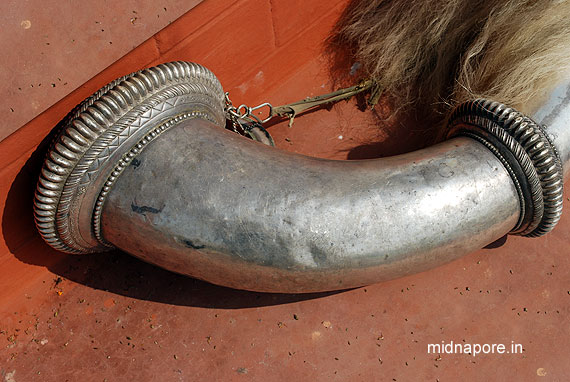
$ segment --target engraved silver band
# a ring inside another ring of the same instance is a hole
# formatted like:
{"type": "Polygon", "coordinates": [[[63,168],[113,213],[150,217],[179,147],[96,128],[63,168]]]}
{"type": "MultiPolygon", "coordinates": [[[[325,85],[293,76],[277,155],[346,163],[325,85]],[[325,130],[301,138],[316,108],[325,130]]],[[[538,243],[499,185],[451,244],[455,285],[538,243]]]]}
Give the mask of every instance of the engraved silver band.
{"type": "Polygon", "coordinates": [[[47,243],[58,250],[70,253],[85,253],[109,250],[108,244],[100,239],[100,214],[109,180],[116,178],[118,166],[135,151],[152,140],[157,134],[166,130],[185,118],[204,118],[220,126],[225,126],[224,94],[220,83],[211,71],[197,64],[185,62],[172,62],[139,71],[115,80],[95,93],[72,110],[58,125],[59,132],[54,140],[42,169],[34,199],[34,216],[38,230],[47,243]]]}

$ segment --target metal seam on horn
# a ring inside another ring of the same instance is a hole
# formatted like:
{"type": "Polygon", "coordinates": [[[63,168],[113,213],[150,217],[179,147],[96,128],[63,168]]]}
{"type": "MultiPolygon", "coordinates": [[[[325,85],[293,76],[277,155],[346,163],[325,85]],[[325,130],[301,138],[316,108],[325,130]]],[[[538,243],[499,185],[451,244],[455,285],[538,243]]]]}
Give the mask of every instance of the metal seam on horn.
{"type": "MultiPolygon", "coordinates": [[[[530,193],[526,189],[521,183],[526,181],[525,177],[516,176],[522,171],[519,167],[518,171],[512,168],[518,164],[515,160],[515,163],[506,159],[499,149],[497,144],[492,143],[487,139],[486,139],[479,134],[474,133],[470,131],[461,131],[459,135],[468,137],[476,140],[489,149],[501,162],[511,177],[515,186],[519,199],[520,200],[524,200],[530,197],[530,193]]],[[[531,217],[528,212],[527,203],[519,203],[520,207],[520,214],[517,223],[512,231],[517,231],[521,226],[525,225],[525,222],[531,217]]]]}
{"type": "Polygon", "coordinates": [[[113,185],[123,171],[144,148],[163,133],[183,120],[195,118],[202,118],[213,123],[217,122],[206,113],[200,112],[191,112],[182,114],[171,119],[157,127],[151,131],[128,151],[117,164],[101,190],[93,213],[93,227],[94,235],[100,243],[110,248],[115,248],[112,244],[106,241],[101,234],[101,215],[106,198],[113,185]]]}

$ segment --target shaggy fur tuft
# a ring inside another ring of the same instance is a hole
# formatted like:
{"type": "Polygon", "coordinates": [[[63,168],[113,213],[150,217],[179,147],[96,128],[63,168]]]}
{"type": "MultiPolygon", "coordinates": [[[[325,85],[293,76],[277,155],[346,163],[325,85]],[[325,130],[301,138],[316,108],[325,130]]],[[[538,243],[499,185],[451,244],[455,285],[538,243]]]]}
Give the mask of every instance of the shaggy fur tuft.
{"type": "Polygon", "coordinates": [[[525,113],[532,113],[548,90],[564,77],[570,75],[570,0],[354,0],[339,23],[333,42],[351,47],[355,59],[361,63],[367,75],[372,77],[401,105],[413,105],[446,114],[450,107],[466,100],[482,97],[496,100],[514,107],[525,113]]]}

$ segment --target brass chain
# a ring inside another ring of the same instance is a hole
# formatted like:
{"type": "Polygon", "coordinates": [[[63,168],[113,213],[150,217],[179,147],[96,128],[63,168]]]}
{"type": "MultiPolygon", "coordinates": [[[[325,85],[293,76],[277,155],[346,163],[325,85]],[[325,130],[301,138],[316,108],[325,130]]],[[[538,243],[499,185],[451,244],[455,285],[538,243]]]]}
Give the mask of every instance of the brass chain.
{"type": "Polygon", "coordinates": [[[244,104],[235,107],[229,97],[229,92],[225,92],[225,97],[226,113],[227,117],[232,123],[234,131],[243,130],[240,120],[261,125],[266,123],[276,117],[289,118],[289,127],[291,127],[297,115],[314,108],[327,104],[349,99],[354,96],[363,92],[370,91],[370,96],[367,104],[373,108],[382,93],[380,88],[376,82],[372,80],[365,80],[357,85],[342,89],[326,94],[313,97],[308,97],[299,101],[284,105],[275,107],[270,102],[265,102],[254,107],[250,107],[244,104]],[[265,118],[261,118],[256,115],[256,112],[267,107],[267,114],[265,118]]]}

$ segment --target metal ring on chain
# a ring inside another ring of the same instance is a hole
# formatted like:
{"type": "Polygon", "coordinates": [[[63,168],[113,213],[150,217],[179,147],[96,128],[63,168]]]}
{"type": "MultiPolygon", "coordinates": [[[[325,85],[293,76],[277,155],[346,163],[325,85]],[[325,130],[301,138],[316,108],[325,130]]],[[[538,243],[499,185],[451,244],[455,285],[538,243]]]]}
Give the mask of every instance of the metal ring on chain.
{"type": "Polygon", "coordinates": [[[560,219],[563,205],[563,174],[561,161],[555,146],[545,130],[530,118],[515,110],[500,103],[482,99],[462,103],[453,112],[448,123],[448,137],[467,136],[476,139],[490,149],[504,165],[512,178],[520,200],[520,218],[511,233],[531,237],[541,236],[551,231],[560,219]]]}

